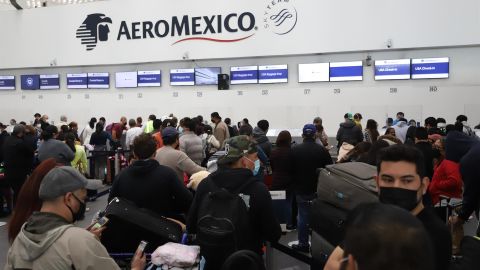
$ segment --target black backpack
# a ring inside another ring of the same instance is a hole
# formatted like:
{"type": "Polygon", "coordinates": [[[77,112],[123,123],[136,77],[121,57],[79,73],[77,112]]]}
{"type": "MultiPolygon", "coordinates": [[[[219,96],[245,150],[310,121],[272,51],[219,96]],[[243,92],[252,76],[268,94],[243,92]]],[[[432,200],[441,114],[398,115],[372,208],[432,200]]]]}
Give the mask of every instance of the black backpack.
{"type": "Polygon", "coordinates": [[[248,195],[239,194],[243,189],[255,181],[254,179],[250,179],[243,185],[233,192],[220,188],[210,179],[210,183],[214,190],[205,195],[200,204],[198,212],[197,229],[197,234],[196,238],[201,248],[201,252],[209,266],[217,265],[221,266],[228,256],[239,250],[246,249],[248,242],[247,238],[250,236],[248,207],[245,201],[248,195]]]}

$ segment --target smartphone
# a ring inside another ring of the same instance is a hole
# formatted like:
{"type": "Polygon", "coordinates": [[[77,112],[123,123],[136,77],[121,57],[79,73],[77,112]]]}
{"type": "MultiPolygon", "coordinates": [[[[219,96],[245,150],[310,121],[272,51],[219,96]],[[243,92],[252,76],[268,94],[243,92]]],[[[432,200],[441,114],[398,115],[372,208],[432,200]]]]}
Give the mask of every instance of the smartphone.
{"type": "Polygon", "coordinates": [[[138,247],[138,250],[143,253],[145,249],[145,248],[148,244],[148,242],[146,241],[141,241],[138,247]]]}
{"type": "Polygon", "coordinates": [[[109,219],[107,217],[103,217],[99,219],[92,227],[94,229],[98,229],[104,226],[108,223],[109,219]]]}

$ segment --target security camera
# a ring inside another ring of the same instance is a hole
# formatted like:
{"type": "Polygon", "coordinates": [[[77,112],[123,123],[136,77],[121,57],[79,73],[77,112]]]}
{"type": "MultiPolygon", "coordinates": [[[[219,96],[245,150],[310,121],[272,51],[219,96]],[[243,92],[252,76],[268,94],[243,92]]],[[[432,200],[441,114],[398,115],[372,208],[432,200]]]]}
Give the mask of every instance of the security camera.
{"type": "Polygon", "coordinates": [[[50,66],[57,66],[57,62],[56,59],[54,59],[50,62],[50,66]]]}
{"type": "Polygon", "coordinates": [[[365,60],[365,65],[367,66],[371,66],[372,64],[372,57],[369,55],[368,54],[365,60]]]}
{"type": "Polygon", "coordinates": [[[392,48],[393,44],[393,43],[392,39],[388,39],[386,43],[387,48],[392,48]]]}
{"type": "Polygon", "coordinates": [[[185,52],[182,57],[183,60],[188,60],[189,58],[189,53],[187,52],[185,52]]]}

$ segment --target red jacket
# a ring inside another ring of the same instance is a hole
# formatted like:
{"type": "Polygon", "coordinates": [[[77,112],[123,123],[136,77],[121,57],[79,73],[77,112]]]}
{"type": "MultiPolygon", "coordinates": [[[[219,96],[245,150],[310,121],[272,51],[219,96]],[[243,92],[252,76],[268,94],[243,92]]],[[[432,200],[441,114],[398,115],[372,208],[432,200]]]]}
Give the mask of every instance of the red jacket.
{"type": "Polygon", "coordinates": [[[460,172],[460,167],[458,163],[445,159],[435,168],[431,183],[428,189],[431,195],[433,204],[437,204],[440,200],[440,195],[447,196],[451,198],[462,198],[463,187],[463,183],[460,172]]]}

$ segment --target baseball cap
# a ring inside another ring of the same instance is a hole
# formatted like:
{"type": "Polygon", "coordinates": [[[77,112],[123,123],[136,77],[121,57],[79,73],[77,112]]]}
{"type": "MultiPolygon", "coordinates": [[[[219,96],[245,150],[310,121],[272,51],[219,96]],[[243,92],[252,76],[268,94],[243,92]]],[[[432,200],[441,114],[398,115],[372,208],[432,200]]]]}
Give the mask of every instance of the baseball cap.
{"type": "Polygon", "coordinates": [[[63,166],[54,168],[49,172],[45,176],[42,181],[40,185],[39,192],[39,199],[45,200],[54,199],[64,195],[69,192],[84,188],[90,189],[94,189],[95,183],[92,181],[88,181],[80,172],[73,168],[69,166],[63,166]]]}
{"type": "Polygon", "coordinates": [[[312,124],[306,124],[305,126],[304,124],[303,130],[303,134],[301,135],[307,136],[311,136],[315,135],[316,131],[316,126],[312,124]]]}
{"type": "Polygon", "coordinates": [[[162,130],[162,138],[171,137],[173,137],[179,134],[179,133],[175,128],[171,127],[166,127],[166,128],[162,130]]]}
{"type": "Polygon", "coordinates": [[[257,152],[256,143],[249,138],[249,137],[245,135],[241,135],[229,139],[225,141],[225,155],[217,160],[217,164],[227,164],[236,161],[247,154],[252,154],[257,152]]]}

